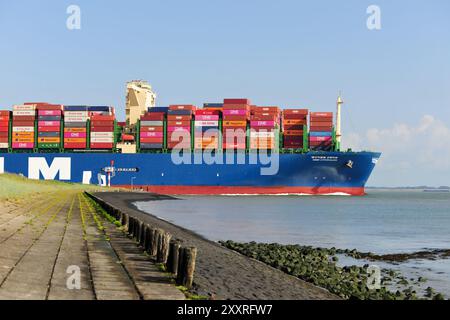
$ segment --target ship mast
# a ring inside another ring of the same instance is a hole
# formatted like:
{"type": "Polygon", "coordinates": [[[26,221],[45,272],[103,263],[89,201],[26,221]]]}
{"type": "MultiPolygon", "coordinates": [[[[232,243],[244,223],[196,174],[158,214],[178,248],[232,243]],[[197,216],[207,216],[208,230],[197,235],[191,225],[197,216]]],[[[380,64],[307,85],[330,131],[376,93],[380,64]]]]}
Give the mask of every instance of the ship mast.
{"type": "Polygon", "coordinates": [[[336,123],[336,138],[337,150],[340,150],[342,133],[341,132],[341,107],[344,102],[342,98],[341,99],[341,94],[340,92],[337,100],[337,104],[336,123]]]}

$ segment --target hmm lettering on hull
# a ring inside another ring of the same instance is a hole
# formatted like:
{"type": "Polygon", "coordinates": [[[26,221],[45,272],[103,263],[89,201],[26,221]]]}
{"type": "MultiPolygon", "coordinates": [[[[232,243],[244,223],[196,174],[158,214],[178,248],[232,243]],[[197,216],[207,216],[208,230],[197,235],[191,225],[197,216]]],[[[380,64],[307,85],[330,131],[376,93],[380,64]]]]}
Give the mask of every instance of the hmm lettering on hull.
{"type": "Polygon", "coordinates": [[[28,178],[31,179],[39,180],[42,174],[43,180],[55,180],[59,174],[59,180],[71,181],[71,157],[58,157],[54,158],[51,164],[49,165],[44,157],[30,157],[28,160],[28,178]]]}

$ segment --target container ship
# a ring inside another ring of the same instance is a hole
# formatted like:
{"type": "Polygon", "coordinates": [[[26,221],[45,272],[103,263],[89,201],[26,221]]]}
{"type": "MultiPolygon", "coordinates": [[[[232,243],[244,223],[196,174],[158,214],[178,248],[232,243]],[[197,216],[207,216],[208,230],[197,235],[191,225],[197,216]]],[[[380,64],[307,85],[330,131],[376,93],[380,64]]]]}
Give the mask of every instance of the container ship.
{"type": "Polygon", "coordinates": [[[346,195],[364,195],[366,184],[381,154],[376,152],[341,151],[341,114],[342,98],[337,99],[337,112],[315,112],[302,108],[287,108],[283,110],[277,106],[254,106],[249,99],[225,99],[219,103],[205,103],[202,107],[186,104],[176,104],[165,107],[156,107],[156,95],[146,81],[132,81],[127,84],[126,105],[126,121],[118,122],[114,108],[109,106],[64,105],[39,102],[30,102],[13,106],[11,110],[0,110],[0,173],[10,173],[21,174],[31,179],[57,180],[67,182],[136,189],[151,192],[175,195],[251,195],[255,194],[276,195],[294,194],[315,195],[341,194],[346,195]]]}

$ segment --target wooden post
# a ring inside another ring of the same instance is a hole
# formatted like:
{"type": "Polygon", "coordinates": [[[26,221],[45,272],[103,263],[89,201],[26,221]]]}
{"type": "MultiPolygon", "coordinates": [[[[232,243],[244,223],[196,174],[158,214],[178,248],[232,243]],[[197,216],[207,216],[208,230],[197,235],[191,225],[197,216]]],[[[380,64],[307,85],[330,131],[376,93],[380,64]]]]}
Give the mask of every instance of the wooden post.
{"type": "Polygon", "coordinates": [[[167,271],[171,273],[176,277],[178,272],[179,257],[180,247],[181,246],[179,242],[173,239],[170,243],[169,248],[169,254],[167,262],[167,271]]]}
{"type": "Polygon", "coordinates": [[[131,216],[129,216],[129,220],[128,233],[130,237],[133,237],[134,227],[134,218],[131,216]]]}
{"type": "Polygon", "coordinates": [[[139,242],[140,232],[140,226],[141,222],[137,219],[136,218],[135,228],[134,239],[138,242],[139,242]]]}
{"type": "Polygon", "coordinates": [[[180,256],[178,272],[177,279],[177,283],[189,289],[192,287],[193,280],[195,269],[195,265],[197,253],[197,248],[193,247],[187,248],[182,247],[180,251],[180,256]]]}
{"type": "Polygon", "coordinates": [[[163,232],[158,242],[158,247],[157,262],[159,263],[166,264],[168,258],[170,241],[172,237],[169,233],[165,232],[163,232]]]}
{"type": "Polygon", "coordinates": [[[126,232],[128,232],[129,228],[129,219],[128,214],[124,213],[123,212],[121,220],[121,224],[123,225],[126,232]]]}
{"type": "Polygon", "coordinates": [[[140,222],[140,231],[139,242],[140,246],[144,247],[145,241],[145,237],[146,225],[142,222],[140,222]]]}
{"type": "Polygon", "coordinates": [[[156,257],[158,252],[158,245],[161,232],[162,233],[160,229],[155,229],[153,233],[152,240],[151,248],[151,252],[150,255],[154,257],[156,257]]]}
{"type": "Polygon", "coordinates": [[[155,229],[151,227],[148,224],[147,229],[148,227],[146,234],[146,238],[147,238],[145,247],[145,251],[150,255],[152,255],[152,251],[153,241],[155,229]]]}

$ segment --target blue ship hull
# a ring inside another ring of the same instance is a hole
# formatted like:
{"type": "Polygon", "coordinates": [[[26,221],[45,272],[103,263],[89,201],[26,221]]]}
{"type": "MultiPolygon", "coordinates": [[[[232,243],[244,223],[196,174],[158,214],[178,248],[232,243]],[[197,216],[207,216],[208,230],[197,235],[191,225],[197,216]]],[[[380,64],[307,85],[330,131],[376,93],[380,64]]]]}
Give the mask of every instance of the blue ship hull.
{"type": "Polygon", "coordinates": [[[180,159],[173,159],[171,154],[163,153],[122,154],[114,153],[52,153],[48,154],[24,153],[10,153],[0,154],[0,173],[4,172],[20,174],[32,179],[56,180],[77,183],[108,185],[115,187],[136,187],[152,192],[168,194],[327,194],[340,193],[354,195],[363,195],[365,186],[381,154],[370,152],[312,152],[304,154],[273,154],[269,159],[255,159],[255,155],[221,154],[214,158],[215,162],[211,165],[211,159],[202,159],[200,154],[188,154],[180,165],[180,159]]]}

